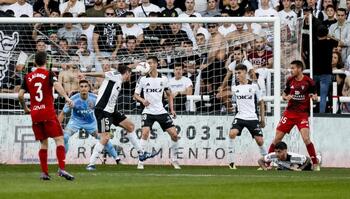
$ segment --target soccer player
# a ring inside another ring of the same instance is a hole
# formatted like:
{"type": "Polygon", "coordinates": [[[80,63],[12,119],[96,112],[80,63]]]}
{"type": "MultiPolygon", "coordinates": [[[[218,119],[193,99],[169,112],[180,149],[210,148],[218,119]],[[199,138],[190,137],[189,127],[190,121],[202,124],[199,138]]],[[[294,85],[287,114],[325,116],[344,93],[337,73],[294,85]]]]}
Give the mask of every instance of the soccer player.
{"type": "MultiPolygon", "coordinates": [[[[152,56],[147,58],[147,62],[150,66],[150,70],[148,75],[141,77],[136,86],[134,98],[140,102],[145,106],[142,113],[142,128],[141,145],[144,149],[145,146],[154,122],[158,122],[164,132],[165,130],[170,136],[172,141],[171,152],[171,163],[175,169],[181,169],[181,168],[177,160],[178,142],[179,138],[171,117],[165,109],[162,102],[163,94],[165,92],[168,98],[169,106],[171,114],[176,118],[176,114],[173,107],[173,97],[171,92],[168,86],[168,78],[162,75],[157,71],[158,63],[158,57],[152,56]],[[139,96],[143,90],[144,97],[139,96]]],[[[144,169],[143,161],[139,161],[137,169],[144,169]]]]}
{"type": "Polygon", "coordinates": [[[258,160],[258,163],[263,170],[271,170],[273,166],[270,166],[271,162],[275,163],[277,166],[277,170],[281,170],[302,171],[308,171],[312,170],[312,166],[311,159],[307,156],[289,152],[287,152],[287,144],[283,142],[280,142],[275,145],[275,151],[265,156],[258,160]]]}
{"type": "MultiPolygon", "coordinates": [[[[98,138],[97,131],[97,122],[95,117],[94,112],[96,101],[96,95],[90,92],[90,85],[87,80],[83,79],[83,80],[79,81],[79,93],[74,95],[70,98],[73,102],[75,106],[71,107],[65,105],[60,115],[63,121],[63,113],[67,114],[72,112],[70,119],[64,131],[64,141],[66,153],[68,152],[69,144],[68,146],[69,138],[77,132],[83,130],[93,137],[98,138]]],[[[108,153],[115,159],[117,164],[120,164],[120,159],[117,155],[117,153],[111,142],[112,141],[108,141],[105,147],[108,153]]]]}
{"type": "Polygon", "coordinates": [[[313,144],[310,139],[309,124],[308,118],[310,109],[310,98],[316,101],[317,97],[315,83],[310,77],[303,75],[303,69],[304,67],[302,61],[296,60],[291,62],[290,66],[292,76],[287,79],[286,86],[281,98],[289,102],[278,125],[276,131],[275,137],[269,149],[269,153],[274,152],[275,148],[275,145],[281,141],[286,133],[289,133],[292,128],[296,125],[299,130],[313,164],[314,170],[319,171],[320,167],[316,156],[316,152],[313,144]]]}
{"type": "Polygon", "coordinates": [[[247,128],[250,133],[255,140],[259,148],[261,156],[265,156],[267,153],[263,146],[264,143],[263,136],[261,129],[265,127],[265,115],[264,102],[261,98],[261,92],[257,84],[254,83],[247,79],[247,67],[243,64],[238,64],[235,69],[236,80],[239,84],[231,87],[232,94],[236,99],[237,108],[237,112],[231,128],[229,134],[228,153],[229,169],[237,169],[234,162],[234,156],[233,143],[236,136],[240,136],[244,128],[247,128]],[[260,116],[259,118],[257,106],[259,105],[260,112],[260,116]]]}
{"type": "Polygon", "coordinates": [[[140,162],[155,156],[156,154],[149,153],[143,151],[137,139],[135,132],[135,127],[132,121],[127,118],[124,114],[118,111],[115,111],[117,100],[122,87],[122,83],[130,80],[131,73],[131,69],[124,65],[118,65],[118,71],[99,72],[83,73],[80,75],[83,76],[100,77],[104,79],[100,88],[98,92],[98,95],[95,107],[95,114],[97,121],[98,132],[100,133],[100,140],[95,146],[93,150],[87,170],[95,170],[96,168],[95,163],[105,146],[108,142],[110,138],[110,134],[109,134],[111,125],[119,126],[125,129],[127,133],[126,137],[128,138],[138,153],[140,162]]]}
{"type": "Polygon", "coordinates": [[[35,62],[37,69],[26,75],[18,96],[20,103],[23,108],[25,113],[30,113],[32,120],[32,128],[34,132],[35,139],[40,141],[41,145],[39,152],[39,156],[42,173],[41,174],[40,179],[45,180],[50,180],[50,177],[48,173],[48,165],[47,161],[48,157],[48,138],[50,137],[54,139],[57,147],[56,152],[59,167],[58,171],[58,175],[68,180],[72,180],[75,178],[65,170],[65,154],[64,141],[62,129],[55,112],[54,107],[54,101],[52,93],[53,87],[57,90],[58,93],[64,97],[69,106],[73,106],[73,103],[66,94],[61,84],[58,83],[56,78],[52,72],[46,69],[46,62],[47,54],[44,52],[38,52],[35,56],[35,62]],[[29,92],[31,105],[30,110],[25,102],[24,97],[24,92],[29,92]]]}

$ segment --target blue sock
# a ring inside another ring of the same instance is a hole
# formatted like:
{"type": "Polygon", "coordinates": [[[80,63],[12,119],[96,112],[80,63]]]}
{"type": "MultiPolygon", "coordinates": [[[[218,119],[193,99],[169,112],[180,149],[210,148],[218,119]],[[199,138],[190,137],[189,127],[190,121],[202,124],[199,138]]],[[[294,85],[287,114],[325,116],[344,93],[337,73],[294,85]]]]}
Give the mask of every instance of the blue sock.
{"type": "Polygon", "coordinates": [[[68,143],[70,136],[69,135],[65,133],[64,135],[64,139],[65,153],[69,152],[68,151],[68,147],[69,149],[68,143]]]}
{"type": "Polygon", "coordinates": [[[106,149],[110,156],[111,155],[115,160],[117,157],[117,152],[110,140],[109,140],[105,146],[106,149]]]}

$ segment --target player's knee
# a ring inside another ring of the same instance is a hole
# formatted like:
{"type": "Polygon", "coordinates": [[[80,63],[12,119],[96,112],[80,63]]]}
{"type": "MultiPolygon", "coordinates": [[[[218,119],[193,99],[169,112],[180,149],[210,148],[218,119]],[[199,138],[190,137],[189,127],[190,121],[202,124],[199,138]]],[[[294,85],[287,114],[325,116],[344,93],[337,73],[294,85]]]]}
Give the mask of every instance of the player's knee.
{"type": "Polygon", "coordinates": [[[303,138],[304,143],[307,145],[311,143],[311,141],[309,137],[305,137],[307,138],[303,138]]]}
{"type": "Polygon", "coordinates": [[[237,131],[239,130],[233,129],[235,130],[231,130],[229,133],[229,138],[231,139],[235,139],[239,132],[237,131]]]}
{"type": "Polygon", "coordinates": [[[135,125],[132,123],[131,123],[127,125],[126,128],[127,132],[132,133],[130,132],[134,132],[135,128],[135,125]]]}

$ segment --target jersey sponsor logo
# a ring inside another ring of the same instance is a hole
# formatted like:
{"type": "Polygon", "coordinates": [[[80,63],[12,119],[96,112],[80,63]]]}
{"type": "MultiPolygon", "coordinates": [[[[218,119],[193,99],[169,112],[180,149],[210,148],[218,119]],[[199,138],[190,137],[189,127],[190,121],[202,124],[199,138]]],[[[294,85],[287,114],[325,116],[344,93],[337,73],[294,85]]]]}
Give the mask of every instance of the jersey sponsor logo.
{"type": "Polygon", "coordinates": [[[145,92],[148,93],[158,93],[162,92],[163,89],[161,88],[149,88],[145,89],[145,92]]]}
{"type": "Polygon", "coordinates": [[[41,104],[43,105],[37,105],[33,106],[33,110],[41,110],[46,109],[46,108],[45,104],[41,104]]]}
{"type": "Polygon", "coordinates": [[[9,68],[10,60],[12,53],[17,45],[19,41],[19,33],[17,32],[13,32],[11,36],[4,35],[4,31],[0,31],[0,80],[2,80],[4,79],[9,68]]]}
{"type": "Polygon", "coordinates": [[[253,97],[252,95],[236,95],[236,98],[240,100],[249,99],[249,100],[254,98],[253,97]]]}

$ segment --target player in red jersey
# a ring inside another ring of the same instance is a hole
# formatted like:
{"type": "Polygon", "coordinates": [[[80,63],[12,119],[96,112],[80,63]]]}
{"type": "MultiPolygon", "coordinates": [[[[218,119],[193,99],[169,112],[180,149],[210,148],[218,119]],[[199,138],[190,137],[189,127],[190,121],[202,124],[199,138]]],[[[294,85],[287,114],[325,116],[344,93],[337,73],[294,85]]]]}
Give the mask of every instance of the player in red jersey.
{"type": "Polygon", "coordinates": [[[41,146],[39,152],[39,156],[42,173],[40,179],[45,180],[50,180],[50,177],[48,173],[48,162],[47,164],[48,155],[47,151],[48,147],[48,138],[50,137],[54,139],[57,147],[56,150],[56,154],[59,166],[58,175],[68,180],[73,180],[74,178],[72,175],[65,171],[65,153],[63,132],[60,124],[58,121],[54,108],[53,87],[58,91],[58,93],[65,97],[67,103],[71,106],[74,105],[65,92],[62,86],[57,81],[57,79],[52,72],[46,69],[46,52],[38,52],[35,56],[35,62],[37,69],[25,76],[24,81],[18,95],[19,100],[25,112],[31,114],[32,122],[32,127],[36,140],[40,140],[41,146]],[[24,93],[29,91],[31,105],[29,110],[24,100],[24,93]]]}
{"type": "Polygon", "coordinates": [[[311,78],[307,76],[303,75],[303,69],[304,67],[302,61],[296,60],[291,62],[291,70],[292,76],[287,80],[286,87],[282,96],[282,98],[289,102],[277,127],[275,137],[269,149],[269,153],[274,152],[275,144],[279,143],[283,138],[286,133],[289,133],[292,128],[296,125],[300,132],[303,140],[306,146],[308,152],[311,158],[313,164],[314,170],[320,170],[319,164],[316,156],[316,152],[313,144],[310,139],[309,124],[308,120],[310,108],[310,98],[316,100],[317,98],[315,82],[311,78]]]}

